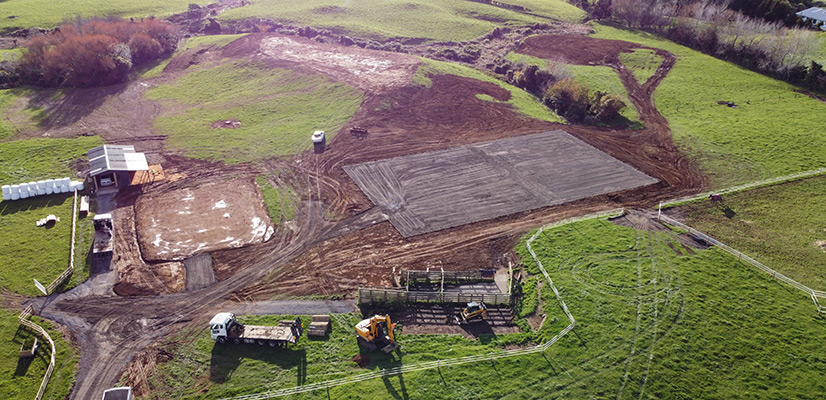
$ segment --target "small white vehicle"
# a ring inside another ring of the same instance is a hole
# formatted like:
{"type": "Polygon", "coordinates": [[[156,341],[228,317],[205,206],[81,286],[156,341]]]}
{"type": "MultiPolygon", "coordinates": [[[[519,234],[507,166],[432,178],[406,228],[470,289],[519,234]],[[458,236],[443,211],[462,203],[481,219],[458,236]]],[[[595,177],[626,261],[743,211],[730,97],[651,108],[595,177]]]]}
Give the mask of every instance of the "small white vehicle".
{"type": "Polygon", "coordinates": [[[303,328],[299,317],[293,321],[289,320],[281,320],[277,326],[262,326],[244,325],[238,322],[234,314],[226,312],[222,312],[215,315],[209,323],[212,339],[222,344],[229,342],[236,344],[245,343],[256,343],[260,345],[268,345],[271,347],[281,347],[289,343],[296,343],[303,332],[303,328]]]}
{"type": "Polygon", "coordinates": [[[95,254],[113,252],[113,236],[114,235],[112,214],[108,213],[103,214],[97,214],[93,219],[94,230],[93,253],[95,254]]]}
{"type": "Polygon", "coordinates": [[[133,400],[133,395],[130,387],[118,387],[109,389],[104,392],[102,400],[133,400]]]}
{"type": "Polygon", "coordinates": [[[315,144],[319,144],[324,143],[325,139],[325,133],[326,132],[318,130],[320,131],[315,131],[312,136],[312,142],[315,144]]]}

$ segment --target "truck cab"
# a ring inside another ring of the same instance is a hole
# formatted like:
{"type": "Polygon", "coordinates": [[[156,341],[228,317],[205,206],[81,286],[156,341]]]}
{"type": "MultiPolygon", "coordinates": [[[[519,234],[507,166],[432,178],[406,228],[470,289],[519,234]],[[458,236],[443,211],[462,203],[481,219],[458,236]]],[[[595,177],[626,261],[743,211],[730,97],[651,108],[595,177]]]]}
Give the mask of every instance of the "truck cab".
{"type": "Polygon", "coordinates": [[[210,327],[211,336],[213,340],[223,343],[225,342],[229,331],[232,325],[237,323],[235,315],[233,313],[223,312],[215,315],[209,323],[210,327]]]}

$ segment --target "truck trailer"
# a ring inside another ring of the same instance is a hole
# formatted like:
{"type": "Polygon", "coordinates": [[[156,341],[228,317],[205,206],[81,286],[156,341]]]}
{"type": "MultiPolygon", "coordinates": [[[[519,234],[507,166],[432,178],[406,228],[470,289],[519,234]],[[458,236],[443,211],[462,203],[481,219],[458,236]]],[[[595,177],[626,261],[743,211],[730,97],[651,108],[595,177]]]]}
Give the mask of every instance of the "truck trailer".
{"type": "Polygon", "coordinates": [[[277,326],[264,326],[244,325],[237,322],[235,314],[227,312],[223,312],[215,315],[210,322],[210,328],[212,339],[222,344],[227,343],[239,344],[243,343],[263,345],[268,345],[271,347],[282,347],[288,343],[296,344],[303,331],[301,321],[299,317],[294,320],[281,320],[277,326]]]}

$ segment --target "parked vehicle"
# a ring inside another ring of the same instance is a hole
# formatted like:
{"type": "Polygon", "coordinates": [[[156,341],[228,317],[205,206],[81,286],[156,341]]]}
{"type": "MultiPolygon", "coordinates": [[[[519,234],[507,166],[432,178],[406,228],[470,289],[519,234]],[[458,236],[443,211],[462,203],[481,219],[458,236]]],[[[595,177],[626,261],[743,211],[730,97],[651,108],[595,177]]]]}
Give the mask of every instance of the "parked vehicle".
{"type": "Polygon", "coordinates": [[[256,343],[260,345],[268,345],[271,347],[281,347],[289,343],[296,344],[303,331],[301,321],[298,317],[294,320],[281,320],[277,326],[265,326],[243,325],[236,320],[235,314],[227,312],[223,312],[215,315],[209,323],[212,339],[222,344],[230,342],[235,344],[246,343],[256,343]]]}

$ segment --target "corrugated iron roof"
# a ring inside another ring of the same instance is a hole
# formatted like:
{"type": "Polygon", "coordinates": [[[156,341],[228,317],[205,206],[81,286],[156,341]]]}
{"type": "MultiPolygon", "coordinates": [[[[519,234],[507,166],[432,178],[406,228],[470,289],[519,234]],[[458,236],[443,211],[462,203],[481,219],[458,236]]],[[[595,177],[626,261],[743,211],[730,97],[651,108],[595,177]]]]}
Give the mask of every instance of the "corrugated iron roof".
{"type": "Polygon", "coordinates": [[[826,22],[826,9],[821,8],[817,7],[813,7],[796,13],[798,16],[817,20],[826,22]]]}
{"type": "Polygon", "coordinates": [[[137,171],[148,170],[148,164],[144,154],[135,152],[134,146],[128,145],[102,145],[88,151],[90,167],[90,176],[95,176],[110,171],[137,171]]]}

